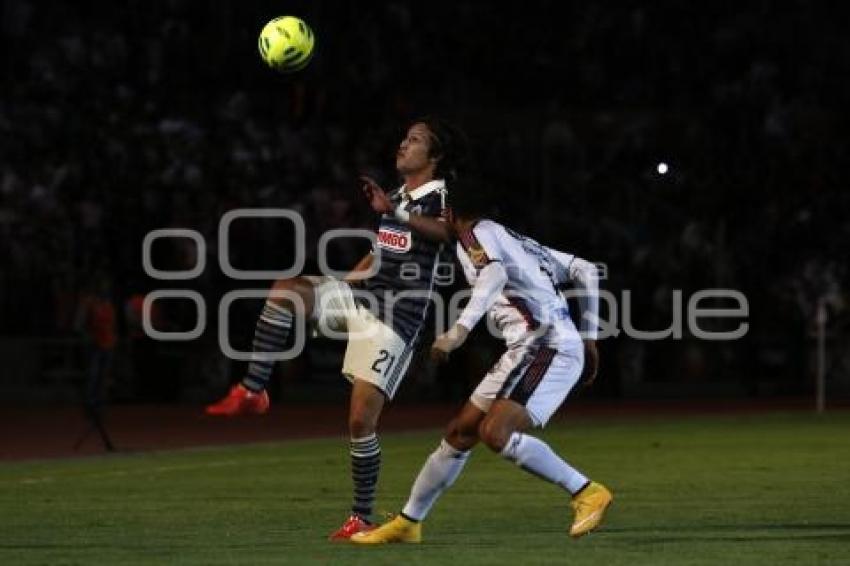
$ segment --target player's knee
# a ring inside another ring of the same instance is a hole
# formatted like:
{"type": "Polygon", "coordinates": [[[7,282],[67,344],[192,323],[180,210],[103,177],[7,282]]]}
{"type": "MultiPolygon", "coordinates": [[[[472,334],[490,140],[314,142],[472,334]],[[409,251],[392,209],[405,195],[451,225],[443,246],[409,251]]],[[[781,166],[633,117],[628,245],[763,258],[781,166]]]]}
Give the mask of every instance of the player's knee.
{"type": "Polygon", "coordinates": [[[478,430],[477,426],[468,426],[458,419],[453,419],[447,428],[445,439],[450,445],[459,450],[467,450],[472,448],[478,441],[478,430]]]}
{"type": "Polygon", "coordinates": [[[501,423],[492,419],[485,419],[479,426],[478,434],[481,440],[492,450],[497,453],[501,452],[508,441],[512,431],[501,423]]]}
{"type": "Polygon", "coordinates": [[[306,291],[312,291],[312,286],[309,281],[301,277],[293,277],[295,278],[278,279],[273,284],[267,300],[272,303],[283,308],[294,312],[299,305],[310,306],[306,304],[313,301],[306,291]]]}
{"type": "Polygon", "coordinates": [[[291,310],[292,301],[286,296],[290,293],[294,293],[294,279],[289,278],[287,279],[279,279],[273,282],[267,301],[287,309],[291,310]]]}
{"type": "Polygon", "coordinates": [[[296,282],[298,278],[283,278],[275,280],[271,288],[276,291],[290,291],[294,290],[296,286],[296,282]]]}

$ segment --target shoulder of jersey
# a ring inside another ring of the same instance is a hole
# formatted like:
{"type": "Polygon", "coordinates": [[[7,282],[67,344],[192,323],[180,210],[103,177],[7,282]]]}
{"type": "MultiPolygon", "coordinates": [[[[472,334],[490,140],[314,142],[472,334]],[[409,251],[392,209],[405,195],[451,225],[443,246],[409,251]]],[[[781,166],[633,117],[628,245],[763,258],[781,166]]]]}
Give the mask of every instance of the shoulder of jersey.
{"type": "Polygon", "coordinates": [[[489,263],[490,259],[481,243],[478,240],[476,236],[476,230],[480,227],[484,229],[490,229],[489,224],[498,225],[488,221],[483,221],[478,223],[470,230],[460,235],[458,242],[469,258],[473,266],[480,269],[489,263]],[[484,222],[488,223],[482,226],[484,222]]]}
{"type": "Polygon", "coordinates": [[[417,202],[429,198],[442,198],[447,192],[445,184],[438,181],[431,181],[411,192],[416,198],[411,198],[411,202],[417,202]]]}
{"type": "Polygon", "coordinates": [[[482,219],[476,223],[472,229],[472,233],[481,233],[482,231],[492,233],[504,232],[504,227],[500,224],[492,220],[486,219],[482,219]]]}

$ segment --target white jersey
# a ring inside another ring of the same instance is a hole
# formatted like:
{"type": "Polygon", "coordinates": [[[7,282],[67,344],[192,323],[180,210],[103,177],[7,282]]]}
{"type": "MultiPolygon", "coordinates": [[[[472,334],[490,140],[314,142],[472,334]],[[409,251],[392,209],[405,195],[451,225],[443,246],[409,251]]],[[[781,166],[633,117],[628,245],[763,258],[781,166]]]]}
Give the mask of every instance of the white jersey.
{"type": "Polygon", "coordinates": [[[472,298],[457,322],[470,329],[487,313],[510,347],[538,336],[545,336],[545,341],[558,349],[573,348],[581,341],[569,314],[567,305],[557,288],[564,283],[569,274],[569,265],[563,265],[562,261],[571,262],[573,256],[562,254],[557,259],[550,250],[532,239],[519,234],[493,221],[483,219],[470,230],[460,235],[456,251],[467,280],[474,290],[472,298]],[[499,263],[502,269],[486,270],[491,263],[499,263]],[[483,276],[492,278],[493,282],[478,280],[483,276]],[[503,268],[504,276],[488,274],[497,271],[501,274],[503,268]]]}

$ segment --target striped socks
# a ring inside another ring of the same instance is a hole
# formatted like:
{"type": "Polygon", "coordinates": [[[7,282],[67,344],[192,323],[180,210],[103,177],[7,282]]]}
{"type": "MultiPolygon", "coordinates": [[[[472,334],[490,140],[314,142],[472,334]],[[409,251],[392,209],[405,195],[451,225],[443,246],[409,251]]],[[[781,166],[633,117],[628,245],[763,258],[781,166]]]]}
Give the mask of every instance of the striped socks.
{"type": "Polygon", "coordinates": [[[274,361],[269,355],[283,351],[286,342],[292,328],[293,316],[291,312],[271,302],[267,301],[257,322],[253,344],[253,352],[247,375],[242,382],[243,386],[253,392],[259,392],[266,388],[274,366],[274,361]]]}
{"type": "Polygon", "coordinates": [[[352,512],[367,520],[371,514],[374,501],[380,468],[381,450],[377,435],[373,433],[367,437],[350,439],[350,448],[352,471],[352,476],[354,487],[354,499],[352,507],[352,512]]]}

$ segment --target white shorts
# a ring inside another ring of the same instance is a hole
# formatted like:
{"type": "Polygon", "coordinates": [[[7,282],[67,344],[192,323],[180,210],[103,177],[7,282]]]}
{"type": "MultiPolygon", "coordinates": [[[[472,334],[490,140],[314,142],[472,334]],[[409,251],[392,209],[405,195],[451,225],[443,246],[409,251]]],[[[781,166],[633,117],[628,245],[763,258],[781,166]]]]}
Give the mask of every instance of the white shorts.
{"type": "Polygon", "coordinates": [[[532,344],[519,344],[507,350],[485,376],[470,396],[470,402],[486,413],[496,399],[509,399],[525,406],[535,426],[541,427],[545,425],[564,400],[580,378],[583,367],[583,349],[579,347],[560,349],[553,347],[541,339],[532,344]]]}
{"type": "Polygon", "coordinates": [[[315,287],[315,305],[311,318],[321,335],[331,338],[348,340],[341,373],[350,381],[357,379],[364,380],[378,387],[389,399],[393,398],[410,364],[415,348],[366,308],[356,302],[351,288],[346,282],[327,276],[307,276],[315,287]]]}

